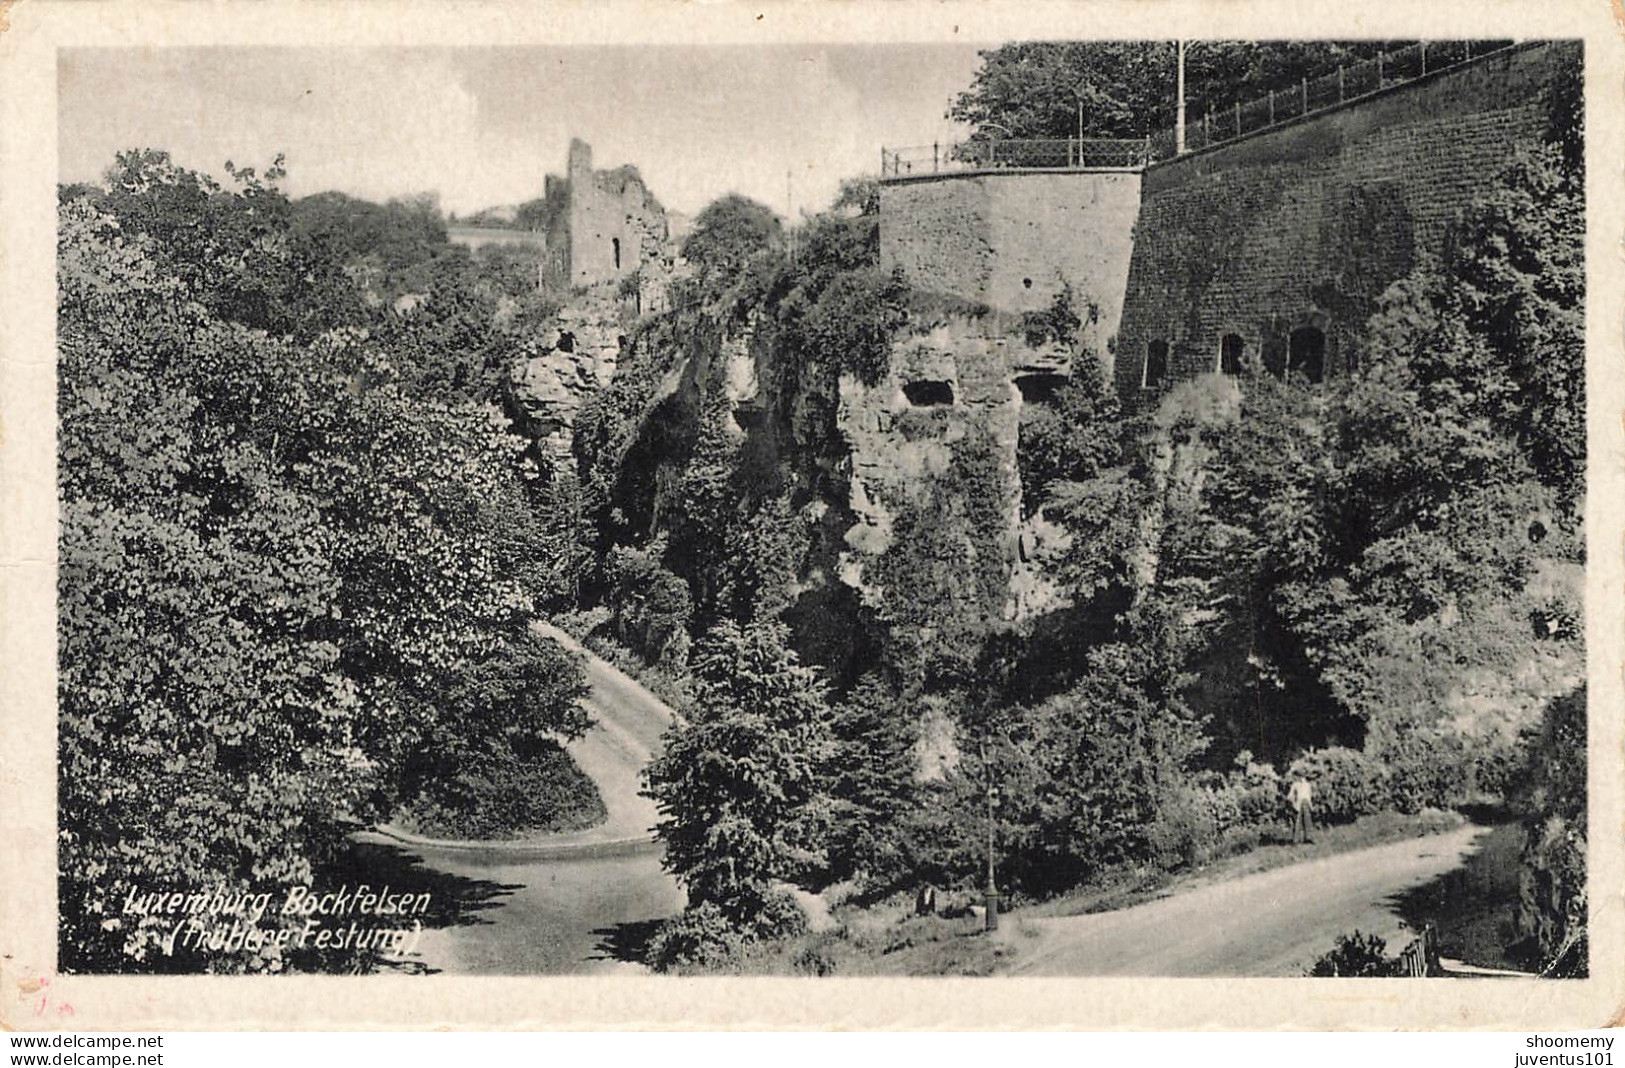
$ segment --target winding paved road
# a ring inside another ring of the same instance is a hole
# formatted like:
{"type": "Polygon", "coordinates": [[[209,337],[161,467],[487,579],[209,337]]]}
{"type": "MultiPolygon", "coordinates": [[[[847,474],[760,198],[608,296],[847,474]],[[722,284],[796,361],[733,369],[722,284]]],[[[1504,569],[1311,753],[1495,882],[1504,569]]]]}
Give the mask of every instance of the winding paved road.
{"type": "Polygon", "coordinates": [[[367,841],[389,844],[422,867],[428,877],[464,898],[461,922],[425,932],[414,956],[416,963],[447,974],[536,975],[642,969],[617,960],[606,950],[606,943],[634,934],[637,928],[680,911],[684,897],[673,879],[661,869],[660,855],[650,833],[657,816],[653,802],[638,795],[642,773],[675,713],[641,686],[552,626],[537,624],[539,631],[584,654],[590,693],[585,703],[597,723],[584,737],[568,747],[571,755],[598,787],[608,813],[606,821],[586,831],[516,843],[436,844],[397,833],[365,836],[367,841]]]}
{"type": "MultiPolygon", "coordinates": [[[[396,857],[456,905],[449,925],[426,931],[414,955],[416,964],[450,974],[536,975],[641,970],[625,962],[624,946],[682,907],[682,891],[663,870],[650,830],[657,817],[652,802],[638,795],[641,775],[674,713],[641,686],[597,657],[585,654],[595,728],[569,750],[601,791],[609,816],[592,830],[516,843],[445,844],[367,836],[400,852],[396,857]]],[[[1395,953],[1409,940],[1394,905],[1398,895],[1459,866],[1484,828],[1469,828],[1319,859],[1188,890],[1132,908],[1090,915],[1053,918],[1013,915],[998,935],[1017,949],[1013,975],[1298,976],[1340,935],[1356,930],[1382,935],[1395,953]]],[[[542,631],[582,653],[578,643],[545,625],[542,631]]]]}
{"type": "Polygon", "coordinates": [[[999,933],[1020,950],[1012,975],[1089,976],[1301,976],[1318,957],[1332,949],[1338,936],[1357,930],[1382,936],[1394,955],[1415,935],[1403,929],[1394,903],[1397,896],[1461,865],[1486,827],[1467,826],[1454,831],[1322,858],[1197,888],[1124,910],[1061,918],[1022,918],[1017,912],[999,933]]]}

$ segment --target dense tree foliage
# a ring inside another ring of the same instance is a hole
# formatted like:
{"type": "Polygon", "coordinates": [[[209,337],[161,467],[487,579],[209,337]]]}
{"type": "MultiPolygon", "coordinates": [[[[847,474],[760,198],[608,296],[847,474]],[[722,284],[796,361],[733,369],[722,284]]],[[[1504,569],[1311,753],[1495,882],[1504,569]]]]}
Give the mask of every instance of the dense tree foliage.
{"type": "MultiPolygon", "coordinates": [[[[973,125],[977,138],[1065,138],[1078,136],[1080,110],[1084,137],[1135,138],[1173,128],[1176,108],[1176,44],[1170,41],[1015,42],[981,52],[981,65],[970,86],[953,103],[948,117],[973,125]]],[[[1296,86],[1305,77],[1313,78],[1410,42],[1246,42],[1200,41],[1189,45],[1186,58],[1187,109],[1191,117],[1263,96],[1269,90],[1296,86]]]]}
{"type": "Polygon", "coordinates": [[[1058,483],[1087,483],[1122,462],[1120,403],[1115,390],[1105,379],[1104,368],[1090,353],[1076,361],[1071,378],[1058,389],[1052,403],[1023,405],[1017,452],[1024,510],[1031,514],[1047,500],[1051,486],[1058,483]]]}
{"type": "Polygon", "coordinates": [[[1542,973],[1581,978],[1588,973],[1587,814],[1587,704],[1584,691],[1579,688],[1552,701],[1531,736],[1524,776],[1517,796],[1525,812],[1524,870],[1520,890],[1519,926],[1528,936],[1529,961],[1542,973]]]}
{"type": "Polygon", "coordinates": [[[272,185],[243,169],[229,191],[150,152],[123,155],[103,191],[88,190],[63,205],[59,239],[60,585],[60,851],[63,967],[78,970],[276,969],[335,965],[311,953],[167,954],[161,919],[124,913],[126,895],[168,891],[268,892],[311,883],[354,821],[377,819],[445,788],[465,789],[470,773],[584,731],[581,669],[569,654],[530,631],[535,592],[548,584],[517,443],[483,405],[401,384],[396,355],[361,328],[356,289],[321,243],[295,233],[290,205],[272,185]]]}

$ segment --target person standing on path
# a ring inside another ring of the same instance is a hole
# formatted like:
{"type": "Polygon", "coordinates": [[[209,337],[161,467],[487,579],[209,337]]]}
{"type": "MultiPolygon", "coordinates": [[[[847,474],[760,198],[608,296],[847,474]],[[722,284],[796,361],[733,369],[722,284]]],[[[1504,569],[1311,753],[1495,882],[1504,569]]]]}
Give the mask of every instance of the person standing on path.
{"type": "Polygon", "coordinates": [[[1310,783],[1301,776],[1297,776],[1290,782],[1287,799],[1293,810],[1292,820],[1293,826],[1292,832],[1294,845],[1301,841],[1307,843],[1311,841],[1309,836],[1312,829],[1312,789],[1310,783]]]}

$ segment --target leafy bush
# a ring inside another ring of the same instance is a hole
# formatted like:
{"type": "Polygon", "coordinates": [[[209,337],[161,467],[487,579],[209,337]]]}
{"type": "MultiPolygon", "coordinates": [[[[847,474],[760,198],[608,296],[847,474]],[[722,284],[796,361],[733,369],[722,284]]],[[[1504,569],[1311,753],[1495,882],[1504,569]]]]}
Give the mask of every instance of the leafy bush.
{"type": "Polygon", "coordinates": [[[805,913],[792,895],[786,890],[775,887],[764,892],[752,911],[754,915],[746,930],[750,937],[758,939],[778,939],[794,937],[805,933],[807,929],[807,918],[805,913]]]}
{"type": "Polygon", "coordinates": [[[597,789],[563,749],[549,742],[524,758],[501,748],[450,779],[430,781],[405,818],[413,830],[432,836],[462,839],[500,839],[524,832],[557,832],[583,829],[602,821],[607,814],[597,789]]]}
{"type": "Polygon", "coordinates": [[[1212,857],[1221,829],[1215,803],[1222,801],[1223,795],[1217,792],[1199,789],[1179,788],[1166,794],[1158,807],[1157,816],[1147,832],[1151,861],[1164,870],[1199,866],[1212,857]]]}
{"type": "Polygon", "coordinates": [[[1550,702],[1537,734],[1532,740],[1521,802],[1525,837],[1517,923],[1519,930],[1530,938],[1533,962],[1543,973],[1579,977],[1588,972],[1587,824],[1587,695],[1583,686],[1550,702]]]}
{"type": "Polygon", "coordinates": [[[1287,778],[1304,777],[1313,788],[1314,819],[1327,823],[1345,823],[1382,809],[1387,800],[1381,768],[1363,752],[1342,747],[1330,747],[1307,752],[1291,764],[1287,778]]]}
{"type": "Polygon", "coordinates": [[[693,611],[689,587],[682,579],[665,568],[659,560],[664,550],[664,542],[659,539],[642,550],[618,546],[613,548],[605,565],[610,584],[609,599],[615,635],[648,663],[681,663],[688,651],[688,625],[693,611]]]}
{"type": "Polygon", "coordinates": [[[1231,788],[1236,791],[1240,822],[1249,825],[1267,823],[1277,818],[1281,813],[1284,802],[1284,788],[1273,764],[1253,762],[1250,752],[1244,751],[1237,756],[1238,771],[1232,773],[1231,788]]]}
{"type": "Polygon", "coordinates": [[[715,970],[727,964],[749,940],[734,927],[714,902],[703,902],[685,910],[662,924],[650,940],[645,953],[645,963],[658,972],[693,969],[698,970],[715,970]]]}
{"type": "Polygon", "coordinates": [[[1452,731],[1444,729],[1427,729],[1404,732],[1391,739],[1378,755],[1387,769],[1388,802],[1400,813],[1412,814],[1424,808],[1446,808],[1464,801],[1468,772],[1466,751],[1461,738],[1452,731]]]}
{"type": "Polygon", "coordinates": [[[874,386],[886,375],[893,334],[907,323],[907,287],[900,274],[862,268],[835,276],[807,309],[800,325],[809,357],[850,373],[867,385],[874,386]]]}
{"type": "Polygon", "coordinates": [[[1387,957],[1385,940],[1375,935],[1362,935],[1358,930],[1351,935],[1339,935],[1335,949],[1319,958],[1306,974],[1312,977],[1392,977],[1400,974],[1397,959],[1387,957]]]}
{"type": "Polygon", "coordinates": [[[1092,651],[1085,679],[1069,691],[1039,705],[1019,729],[1033,732],[1032,755],[1023,757],[1015,745],[993,776],[1010,794],[1003,811],[1008,824],[1028,823],[1026,832],[1013,826],[1014,847],[1023,853],[1021,874],[1030,889],[1040,892],[1077,883],[1115,865],[1191,861],[1217,836],[1207,812],[1183,800],[1186,764],[1203,746],[1199,731],[1148,664],[1145,648],[1116,643],[1092,651]]]}
{"type": "Polygon", "coordinates": [[[1121,411],[1115,389],[1106,382],[1100,362],[1088,353],[1076,359],[1072,378],[1057,390],[1052,401],[1023,405],[1018,433],[1017,460],[1022,489],[1024,513],[1030,515],[1043,505],[1047,488],[1054,482],[1082,482],[1094,478],[1121,461],[1120,424],[1121,411]]]}
{"type": "MultiPolygon", "coordinates": [[[[1075,307],[1075,296],[1070,284],[1063,282],[1049,307],[1038,311],[1024,312],[1021,318],[1021,327],[1026,344],[1035,349],[1051,342],[1068,347],[1077,341],[1078,333],[1083,323],[1075,307]]],[[[1092,303],[1086,310],[1091,324],[1098,319],[1098,310],[1092,303]]]]}
{"type": "Polygon", "coordinates": [[[797,974],[816,977],[823,977],[835,974],[837,970],[837,959],[825,946],[815,944],[804,947],[795,957],[792,962],[792,968],[797,974]]]}

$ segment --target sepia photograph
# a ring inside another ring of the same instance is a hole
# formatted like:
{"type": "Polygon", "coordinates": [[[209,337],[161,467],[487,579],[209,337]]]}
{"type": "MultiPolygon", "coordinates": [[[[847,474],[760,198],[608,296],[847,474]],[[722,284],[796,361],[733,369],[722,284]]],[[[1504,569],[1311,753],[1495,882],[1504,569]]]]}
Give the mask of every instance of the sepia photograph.
{"type": "Polygon", "coordinates": [[[475,43],[64,42],[54,51],[54,517],[54,598],[34,624],[54,632],[54,888],[55,973],[63,977],[357,978],[421,985],[467,976],[631,980],[680,991],[688,979],[972,979],[1019,1001],[1023,979],[1279,979],[1328,993],[1351,979],[1453,979],[1500,991],[1578,988],[1618,964],[1593,955],[1588,690],[1588,553],[1620,551],[1595,537],[1597,453],[1588,451],[1588,90],[1594,43],[1581,34],[1492,37],[1458,17],[1455,35],[1037,34],[812,39],[475,43]]]}

